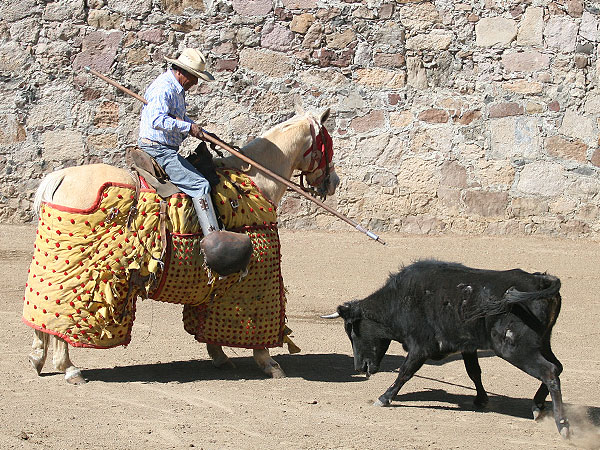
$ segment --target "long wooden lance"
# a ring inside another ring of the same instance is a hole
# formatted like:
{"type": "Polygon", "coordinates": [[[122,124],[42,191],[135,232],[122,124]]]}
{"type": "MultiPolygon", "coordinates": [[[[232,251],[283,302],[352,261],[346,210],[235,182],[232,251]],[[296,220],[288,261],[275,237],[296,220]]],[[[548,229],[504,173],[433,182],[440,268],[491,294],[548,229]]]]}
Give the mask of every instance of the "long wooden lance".
{"type": "MultiPolygon", "coordinates": [[[[268,169],[217,138],[208,134],[205,130],[201,129],[203,136],[205,140],[219,146],[238,158],[254,167],[268,176],[285,185],[302,196],[354,227],[357,230],[365,234],[370,238],[384,245],[387,245],[378,235],[363,227],[357,222],[347,217],[304,191],[301,186],[286,179],[268,169]]],[[[109,84],[140,101],[145,105],[148,103],[146,99],[108,77],[89,67],[85,67],[85,70],[100,78],[109,84]]]]}

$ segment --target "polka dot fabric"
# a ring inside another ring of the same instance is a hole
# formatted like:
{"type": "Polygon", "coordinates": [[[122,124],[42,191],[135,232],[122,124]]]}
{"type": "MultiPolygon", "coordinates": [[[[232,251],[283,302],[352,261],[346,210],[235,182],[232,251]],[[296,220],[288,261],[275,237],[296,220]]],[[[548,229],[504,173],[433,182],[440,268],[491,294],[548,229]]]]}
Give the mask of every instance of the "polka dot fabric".
{"type": "Polygon", "coordinates": [[[184,328],[200,341],[249,348],[262,348],[282,345],[285,313],[285,298],[280,269],[280,256],[275,207],[265,199],[247,176],[237,171],[219,170],[220,182],[213,195],[216,208],[227,229],[249,234],[254,248],[247,276],[241,278],[235,275],[220,279],[210,274],[205,267],[199,249],[201,234],[191,199],[183,194],[177,194],[166,201],[167,235],[164,261],[159,261],[163,251],[160,233],[161,200],[153,190],[143,189],[129,229],[127,223],[134,193],[133,187],[108,183],[100,190],[96,204],[88,210],[75,210],[51,204],[43,204],[24,298],[23,321],[30,326],[61,337],[74,346],[106,348],[129,343],[137,296],[153,298],[160,301],[184,304],[184,328]],[[129,297],[130,276],[137,272],[144,280],[144,286],[132,285],[129,297]]]}
{"type": "Polygon", "coordinates": [[[139,213],[132,220],[131,229],[127,228],[126,223],[134,192],[131,187],[106,184],[101,190],[95,205],[89,211],[77,211],[49,204],[42,205],[34,250],[24,297],[23,321],[30,326],[62,337],[73,346],[105,348],[128,343],[135,312],[136,288],[127,302],[129,274],[134,270],[144,277],[149,277],[151,271],[156,272],[157,266],[151,263],[152,257],[159,258],[161,251],[159,231],[159,205],[155,201],[156,195],[149,192],[141,192],[139,213]]]}

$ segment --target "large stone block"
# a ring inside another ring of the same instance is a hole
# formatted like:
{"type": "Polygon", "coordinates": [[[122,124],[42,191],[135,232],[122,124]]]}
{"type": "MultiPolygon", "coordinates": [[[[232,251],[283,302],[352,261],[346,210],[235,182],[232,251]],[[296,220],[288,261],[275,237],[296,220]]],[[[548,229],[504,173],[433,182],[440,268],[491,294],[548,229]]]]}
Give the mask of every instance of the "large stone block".
{"type": "Polygon", "coordinates": [[[261,35],[261,46],[276,51],[286,51],[290,49],[295,35],[288,28],[276,23],[269,23],[263,27],[261,35]]]}
{"type": "Polygon", "coordinates": [[[466,206],[466,213],[470,215],[473,214],[485,217],[501,217],[506,216],[508,204],[508,193],[505,191],[468,190],[464,193],[463,200],[466,206]]]}
{"type": "Polygon", "coordinates": [[[588,159],[586,157],[588,146],[579,139],[574,139],[572,142],[560,136],[553,136],[545,139],[545,148],[550,155],[564,159],[571,159],[584,162],[588,159]]]}
{"type": "Polygon", "coordinates": [[[72,130],[58,130],[54,131],[48,131],[42,134],[42,158],[49,161],[60,162],[68,160],[77,160],[82,158],[84,153],[84,148],[83,137],[80,132],[72,130]]]}
{"type": "Polygon", "coordinates": [[[251,71],[260,73],[272,77],[283,77],[290,73],[293,69],[293,64],[291,58],[282,53],[278,53],[269,51],[250,49],[245,49],[240,52],[240,66],[241,66],[251,71]]]}
{"type": "Polygon", "coordinates": [[[572,19],[567,16],[553,16],[548,21],[544,30],[544,35],[547,46],[554,48],[562,52],[573,52],[575,49],[578,31],[578,24],[572,19]]]}
{"type": "Polygon", "coordinates": [[[85,36],[82,43],[82,51],[75,58],[73,62],[73,69],[80,70],[86,66],[89,66],[101,72],[105,73],[109,71],[116,57],[123,34],[118,31],[108,33],[100,31],[94,31],[85,36]]]}
{"type": "Polygon", "coordinates": [[[6,115],[0,115],[0,147],[7,146],[17,143],[23,142],[26,138],[27,134],[25,129],[14,114],[10,114],[6,115]]]}
{"type": "Polygon", "coordinates": [[[326,36],[327,46],[333,49],[344,49],[351,45],[356,39],[356,35],[352,29],[346,29],[345,31],[341,32],[334,33],[326,36]]]}
{"type": "Polygon", "coordinates": [[[542,197],[550,197],[560,195],[566,189],[567,181],[565,170],[560,164],[546,161],[535,161],[524,166],[518,176],[518,182],[516,186],[517,191],[521,192],[528,195],[538,195],[542,197]]]}
{"type": "Polygon", "coordinates": [[[301,9],[314,9],[317,5],[317,0],[283,0],[283,4],[285,8],[294,10],[301,9]]]}
{"type": "Polygon", "coordinates": [[[402,71],[394,71],[377,68],[371,69],[358,69],[356,72],[356,82],[360,84],[375,88],[400,89],[406,85],[406,74],[402,71]]]}
{"type": "Polygon", "coordinates": [[[108,6],[110,10],[115,11],[127,16],[141,16],[148,15],[152,10],[152,0],[106,0],[108,6]]]}
{"type": "Polygon", "coordinates": [[[309,13],[303,13],[305,14],[295,15],[290,23],[290,30],[294,32],[302,34],[306,34],[311,25],[314,23],[315,19],[314,15],[309,13]]]}
{"type": "Polygon", "coordinates": [[[408,30],[415,32],[419,32],[427,30],[435,24],[440,23],[442,20],[440,15],[434,4],[431,2],[423,2],[415,5],[405,6],[397,8],[396,13],[404,27],[408,30]]]}
{"type": "Polygon", "coordinates": [[[488,120],[488,125],[490,132],[490,157],[497,159],[519,159],[523,158],[528,159],[535,159],[541,155],[541,148],[539,128],[539,119],[522,116],[515,116],[488,120]]]}
{"type": "Polygon", "coordinates": [[[529,6],[526,10],[520,22],[517,37],[517,44],[523,46],[541,46],[543,43],[543,8],[536,6],[529,6]]]}
{"type": "Polygon", "coordinates": [[[309,87],[318,88],[326,90],[333,90],[350,89],[352,84],[350,80],[344,76],[337,70],[330,68],[325,69],[310,69],[299,73],[298,75],[301,81],[309,87]]]}
{"type": "Polygon", "coordinates": [[[233,0],[233,8],[236,13],[247,16],[264,16],[268,14],[272,9],[273,5],[272,0],[233,0]]]}
{"type": "Polygon", "coordinates": [[[98,106],[94,120],[94,125],[98,128],[114,128],[118,126],[119,122],[119,104],[112,102],[103,102],[98,106]]]}
{"type": "Polygon", "coordinates": [[[9,41],[0,45],[0,71],[4,71],[8,72],[19,71],[31,62],[31,57],[27,51],[16,42],[9,41]]]}
{"type": "Polygon", "coordinates": [[[432,195],[436,192],[440,177],[438,162],[414,157],[405,159],[399,169],[397,175],[397,183],[401,191],[412,193],[426,193],[432,195]]]}
{"type": "Polygon", "coordinates": [[[501,17],[488,17],[479,20],[475,27],[476,37],[476,45],[487,47],[491,47],[496,45],[503,46],[507,46],[517,35],[517,29],[516,22],[512,19],[501,17]]]}
{"type": "Polygon", "coordinates": [[[431,50],[436,51],[447,50],[452,43],[455,37],[453,32],[445,30],[434,30],[426,34],[419,34],[408,39],[406,43],[406,48],[412,50],[418,51],[423,50],[431,50]]]}
{"type": "Polygon", "coordinates": [[[513,71],[534,72],[539,70],[548,68],[550,63],[548,55],[533,51],[529,51],[527,52],[522,52],[506,53],[502,55],[502,64],[507,71],[513,71]]]}
{"type": "Polygon", "coordinates": [[[161,0],[161,5],[164,11],[170,14],[182,15],[186,9],[190,8],[189,9],[196,12],[201,12],[205,11],[205,4],[204,0],[161,0]]]}
{"type": "Polygon", "coordinates": [[[375,110],[370,112],[362,117],[355,118],[351,123],[351,127],[354,131],[358,133],[362,133],[369,132],[382,127],[385,123],[385,117],[383,111],[379,110],[375,110]]]}
{"type": "Polygon", "coordinates": [[[48,2],[42,15],[42,19],[50,21],[65,21],[71,19],[83,19],[85,16],[84,8],[86,7],[84,0],[63,0],[59,2],[48,2]]]}
{"type": "Polygon", "coordinates": [[[9,30],[11,39],[18,42],[27,43],[31,44],[36,43],[40,34],[40,22],[38,18],[35,17],[31,18],[26,18],[22,20],[15,22],[11,25],[9,30]]]}
{"type": "Polygon", "coordinates": [[[600,21],[596,15],[594,15],[587,11],[583,12],[583,13],[580,25],[579,34],[584,38],[590,41],[595,42],[600,42],[600,21]]]}
{"type": "Polygon", "coordinates": [[[103,29],[107,30],[114,29],[118,29],[122,19],[121,15],[116,13],[112,13],[107,10],[95,10],[97,9],[89,11],[87,20],[89,25],[95,28],[103,29]]]}
{"type": "Polygon", "coordinates": [[[13,22],[27,17],[39,15],[41,9],[36,0],[21,0],[19,1],[5,1],[0,8],[0,19],[4,20],[8,22],[13,22]]]}
{"type": "Polygon", "coordinates": [[[565,113],[559,131],[562,135],[580,139],[588,145],[596,147],[598,143],[598,126],[594,117],[587,116],[579,114],[572,109],[568,109],[565,113]]]}

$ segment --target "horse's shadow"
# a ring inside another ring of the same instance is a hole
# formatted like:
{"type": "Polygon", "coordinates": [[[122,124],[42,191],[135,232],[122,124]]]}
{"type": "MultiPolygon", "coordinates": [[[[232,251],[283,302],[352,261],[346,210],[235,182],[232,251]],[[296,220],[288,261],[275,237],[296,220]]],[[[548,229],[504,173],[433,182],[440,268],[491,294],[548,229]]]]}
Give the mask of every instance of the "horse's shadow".
{"type": "MultiPolygon", "coordinates": [[[[89,381],[100,381],[110,383],[144,382],[151,383],[188,383],[200,380],[229,381],[265,379],[265,375],[260,371],[251,357],[233,357],[236,369],[216,369],[209,360],[176,361],[161,363],[122,366],[84,370],[84,376],[89,381]]],[[[490,400],[484,410],[473,406],[475,386],[452,383],[435,378],[424,377],[417,374],[416,378],[428,379],[434,382],[468,389],[473,394],[459,394],[451,393],[441,388],[432,388],[413,392],[399,393],[390,406],[394,408],[416,408],[455,411],[464,410],[482,413],[495,413],[520,418],[531,418],[532,398],[519,398],[488,392],[490,400]]],[[[366,376],[355,373],[352,356],[341,354],[305,354],[303,355],[278,355],[274,358],[283,366],[288,378],[301,378],[305,380],[334,383],[349,382],[353,383],[367,381],[366,376]]],[[[580,411],[579,416],[596,427],[600,427],[600,407],[581,407],[573,406],[580,411]],[[581,417],[581,410],[585,411],[581,417]]],[[[404,356],[386,355],[381,364],[380,372],[395,372],[404,360],[404,356]]],[[[441,365],[453,360],[461,359],[460,355],[455,355],[440,361],[428,361],[428,364],[441,365]]],[[[552,414],[551,405],[548,401],[548,414],[552,414]]],[[[483,353],[479,357],[493,356],[493,354],[483,353]]],[[[468,377],[465,371],[465,381],[469,383],[468,377]]]]}

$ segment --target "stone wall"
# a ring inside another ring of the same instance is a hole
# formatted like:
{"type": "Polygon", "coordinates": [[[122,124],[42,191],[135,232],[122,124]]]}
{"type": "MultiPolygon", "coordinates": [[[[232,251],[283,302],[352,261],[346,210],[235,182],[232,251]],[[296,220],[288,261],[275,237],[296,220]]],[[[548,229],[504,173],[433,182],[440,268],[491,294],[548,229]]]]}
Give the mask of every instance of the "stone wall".
{"type": "MultiPolygon", "coordinates": [[[[207,54],[217,82],[202,84],[188,96],[190,115],[226,140],[239,145],[291,116],[296,102],[308,109],[331,107],[333,114],[327,125],[334,140],[336,166],[342,180],[338,193],[326,202],[374,230],[416,233],[532,234],[599,237],[600,188],[599,112],[600,108],[600,1],[566,0],[479,0],[475,1],[347,0],[60,0],[4,0],[0,13],[0,174],[0,222],[32,221],[32,197],[42,175],[63,166],[101,161],[124,165],[123,149],[136,141],[140,104],[82,70],[87,64],[140,93],[166,67],[163,56],[175,56],[186,46],[198,47],[207,54]]],[[[289,194],[280,207],[280,222],[287,227],[317,227],[348,230],[347,225],[294,194],[289,194]]]]}

